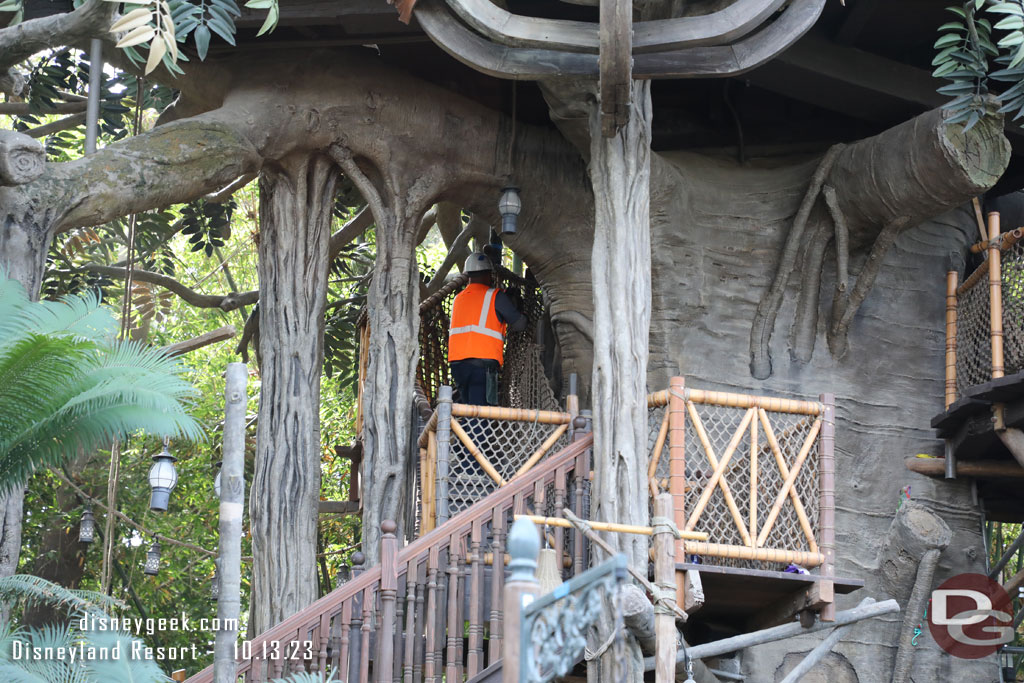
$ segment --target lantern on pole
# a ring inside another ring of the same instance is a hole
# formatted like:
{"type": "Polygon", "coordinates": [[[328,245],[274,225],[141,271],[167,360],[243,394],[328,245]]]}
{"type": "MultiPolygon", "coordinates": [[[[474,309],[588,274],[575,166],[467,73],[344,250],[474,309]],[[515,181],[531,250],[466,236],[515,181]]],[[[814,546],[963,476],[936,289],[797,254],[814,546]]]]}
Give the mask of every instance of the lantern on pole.
{"type": "Polygon", "coordinates": [[[503,188],[501,197],[498,206],[502,220],[501,235],[515,234],[517,230],[517,218],[521,209],[521,202],[518,188],[510,185],[503,188]]]}
{"type": "Polygon", "coordinates": [[[178,477],[174,463],[176,459],[169,453],[168,442],[165,438],[162,452],[152,456],[154,463],[149,470],[149,480],[151,487],[151,497],[150,508],[154,511],[162,512],[168,510],[169,497],[177,482],[178,477]]]}
{"type": "Polygon", "coordinates": [[[93,542],[95,534],[95,519],[92,510],[92,506],[88,504],[84,507],[80,522],[79,537],[79,543],[89,544],[93,542]]]}
{"type": "Polygon", "coordinates": [[[154,540],[148,552],[144,566],[144,573],[148,575],[154,576],[158,574],[160,565],[161,547],[158,540],[154,540]]]}

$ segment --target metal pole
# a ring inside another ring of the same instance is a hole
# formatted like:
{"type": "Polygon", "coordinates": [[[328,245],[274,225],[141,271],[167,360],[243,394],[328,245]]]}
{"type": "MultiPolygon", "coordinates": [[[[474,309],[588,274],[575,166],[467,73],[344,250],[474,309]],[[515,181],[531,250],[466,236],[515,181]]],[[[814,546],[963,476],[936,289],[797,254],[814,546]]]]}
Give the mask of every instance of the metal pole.
{"type": "Polygon", "coordinates": [[[102,51],[102,43],[100,39],[93,38],[90,42],[90,70],[86,117],[85,155],[95,153],[98,134],[98,118],[103,68],[102,51]]]}
{"type": "Polygon", "coordinates": [[[221,496],[219,512],[219,587],[217,613],[221,628],[216,631],[214,662],[214,682],[219,683],[235,683],[237,677],[235,652],[240,605],[240,576],[242,521],[244,506],[244,469],[247,366],[243,363],[231,363],[227,365],[225,396],[226,400],[221,477],[221,496]]]}

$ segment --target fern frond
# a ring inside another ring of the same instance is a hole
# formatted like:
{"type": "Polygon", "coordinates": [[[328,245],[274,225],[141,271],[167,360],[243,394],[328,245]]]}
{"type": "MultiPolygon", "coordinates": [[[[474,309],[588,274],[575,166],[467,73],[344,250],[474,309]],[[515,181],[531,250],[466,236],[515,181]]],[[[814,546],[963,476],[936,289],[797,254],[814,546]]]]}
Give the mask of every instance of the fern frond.
{"type": "Polygon", "coordinates": [[[69,589],[38,576],[18,574],[0,578],[0,598],[6,601],[22,601],[26,603],[39,603],[59,607],[66,607],[71,611],[82,612],[99,615],[104,614],[106,609],[126,607],[124,603],[117,599],[99,592],[69,589]]]}

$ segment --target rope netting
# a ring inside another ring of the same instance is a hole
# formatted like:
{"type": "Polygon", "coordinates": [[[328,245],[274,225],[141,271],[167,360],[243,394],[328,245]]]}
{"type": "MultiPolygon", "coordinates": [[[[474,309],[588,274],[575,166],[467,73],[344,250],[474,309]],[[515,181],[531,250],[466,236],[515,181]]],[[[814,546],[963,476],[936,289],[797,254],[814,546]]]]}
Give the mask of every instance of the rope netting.
{"type": "MultiPolygon", "coordinates": [[[[990,311],[990,288],[987,272],[969,288],[958,294],[957,305],[956,368],[957,392],[960,396],[969,387],[988,382],[992,377],[991,328],[990,311]]],[[[1001,254],[1001,279],[1004,367],[1005,374],[1009,375],[1024,371],[1024,241],[1015,243],[1001,254]]]]}
{"type": "MultiPolygon", "coordinates": [[[[527,317],[527,326],[522,332],[506,334],[505,361],[500,375],[499,394],[499,405],[506,407],[558,410],[558,402],[545,375],[540,346],[534,343],[537,327],[544,315],[543,291],[535,281],[522,278],[505,269],[500,269],[495,282],[507,292],[518,291],[522,302],[522,311],[527,317]]],[[[417,372],[417,376],[423,391],[433,405],[436,401],[437,393],[441,385],[453,385],[447,358],[451,308],[456,294],[463,288],[459,286],[421,310],[420,339],[421,356],[417,372]]],[[[460,402],[456,394],[454,402],[460,402]]]]}
{"type": "MultiPolygon", "coordinates": [[[[727,484],[740,520],[748,533],[755,541],[764,527],[786,479],[779,466],[759,421],[757,427],[757,449],[756,522],[752,532],[750,523],[751,479],[751,437],[749,424],[745,429],[721,479],[727,484]]],[[[686,416],[685,454],[687,487],[685,502],[687,517],[692,514],[715,469],[701,441],[696,423],[686,416]]],[[[721,485],[715,487],[693,530],[709,533],[709,543],[748,546],[730,509],[721,485]]],[[[721,461],[744,418],[746,410],[714,405],[694,404],[716,460],[721,461]]],[[[815,416],[768,412],[769,422],[775,435],[787,472],[792,469],[815,421],[815,416]]],[[[787,496],[769,533],[760,547],[798,551],[811,551],[810,545],[803,531],[791,498],[787,496]]],[[[802,504],[812,532],[818,534],[819,478],[816,446],[812,446],[797,474],[793,487],[802,504]]],[[[778,563],[709,557],[701,560],[709,564],[747,568],[779,569],[778,563]]],[[[656,406],[648,412],[648,453],[654,448],[667,406],[656,406]]],[[[666,438],[656,470],[656,479],[667,484],[670,470],[669,445],[666,438]]]]}

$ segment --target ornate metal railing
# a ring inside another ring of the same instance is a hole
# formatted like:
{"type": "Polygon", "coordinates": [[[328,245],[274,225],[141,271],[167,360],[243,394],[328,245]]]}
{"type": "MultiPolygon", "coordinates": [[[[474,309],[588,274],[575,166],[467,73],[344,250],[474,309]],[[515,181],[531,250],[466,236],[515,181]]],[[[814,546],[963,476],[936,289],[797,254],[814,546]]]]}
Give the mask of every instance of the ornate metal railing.
{"type": "Polygon", "coordinates": [[[675,556],[714,564],[791,563],[829,575],[833,572],[834,542],[834,398],[824,393],[818,402],[687,389],[682,378],[673,378],[671,388],[648,396],[651,454],[648,472],[652,493],[667,489],[673,496],[673,520],[680,530],[707,532],[709,541],[679,540],[675,556]]]}
{"type": "Polygon", "coordinates": [[[1024,240],[1024,230],[1020,229],[1000,234],[999,213],[990,213],[988,231],[991,238],[971,246],[972,253],[985,253],[985,260],[960,284],[957,270],[948,271],[946,279],[946,340],[945,405],[948,409],[968,388],[1024,371],[1024,240]]]}
{"type": "Polygon", "coordinates": [[[523,476],[546,457],[568,443],[570,425],[577,411],[576,396],[567,397],[568,412],[467,405],[451,402],[451,388],[441,387],[436,408],[419,438],[420,458],[419,472],[420,530],[426,532],[476,503],[506,484],[523,476]]]}

